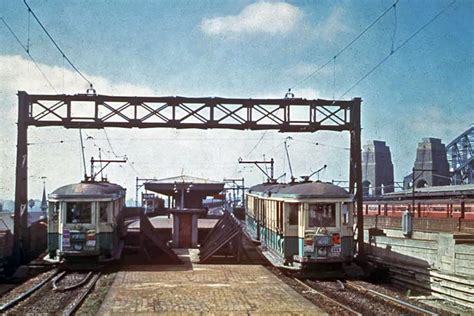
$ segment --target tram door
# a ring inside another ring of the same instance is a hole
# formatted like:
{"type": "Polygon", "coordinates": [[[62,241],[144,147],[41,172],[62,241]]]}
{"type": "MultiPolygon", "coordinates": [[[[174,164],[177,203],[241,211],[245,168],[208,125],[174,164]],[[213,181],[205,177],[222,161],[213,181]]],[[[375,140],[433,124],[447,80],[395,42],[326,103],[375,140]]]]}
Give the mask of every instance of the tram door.
{"type": "Polygon", "coordinates": [[[300,219],[300,203],[284,203],[284,212],[285,218],[284,223],[285,225],[284,230],[285,240],[284,251],[286,255],[290,257],[293,255],[298,254],[298,249],[299,245],[298,240],[298,230],[300,219]]]}

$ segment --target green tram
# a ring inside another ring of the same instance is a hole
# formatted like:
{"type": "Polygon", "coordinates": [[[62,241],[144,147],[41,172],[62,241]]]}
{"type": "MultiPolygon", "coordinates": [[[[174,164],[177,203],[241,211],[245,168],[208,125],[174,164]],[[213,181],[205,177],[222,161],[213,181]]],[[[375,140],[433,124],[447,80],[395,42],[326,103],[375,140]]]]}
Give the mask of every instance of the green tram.
{"type": "Polygon", "coordinates": [[[83,181],[83,182],[64,186],[59,188],[49,195],[48,234],[48,246],[49,258],[55,260],[78,261],[83,258],[92,261],[105,261],[116,258],[121,249],[124,232],[123,213],[125,205],[125,189],[119,185],[107,182],[83,181]]]}
{"type": "Polygon", "coordinates": [[[295,267],[299,269],[308,267],[321,266],[325,264],[335,265],[335,263],[349,263],[353,260],[354,250],[353,222],[354,196],[341,187],[329,183],[319,182],[305,182],[285,184],[277,184],[267,183],[254,186],[249,189],[246,201],[246,221],[248,229],[255,238],[261,241],[266,256],[276,265],[295,267]]]}

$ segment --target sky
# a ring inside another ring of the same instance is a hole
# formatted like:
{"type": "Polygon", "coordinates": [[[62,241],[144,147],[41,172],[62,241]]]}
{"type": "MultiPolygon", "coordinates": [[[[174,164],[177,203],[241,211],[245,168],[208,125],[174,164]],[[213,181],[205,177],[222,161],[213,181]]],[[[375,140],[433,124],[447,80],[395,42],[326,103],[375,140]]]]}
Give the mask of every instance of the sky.
{"type": "MultiPolygon", "coordinates": [[[[336,99],[362,97],[362,142],[384,140],[391,149],[396,181],[401,181],[414,164],[417,143],[424,137],[438,137],[446,144],[474,123],[473,107],[474,1],[466,0],[449,1],[441,0],[417,1],[401,0],[351,46],[311,78],[303,80],[332,58],[396,1],[375,0],[349,1],[141,1],[29,0],[29,4],[42,23],[73,63],[91,81],[99,94],[131,95],[160,95],[281,98],[290,87],[296,97],[336,99]],[[394,53],[379,67],[358,84],[353,85],[395,49],[394,53]],[[409,41],[404,42],[447,6],[441,15],[409,41]]],[[[319,175],[322,181],[348,180],[348,137],[347,133],[319,132],[311,134],[284,134],[272,131],[190,130],[155,129],[151,130],[128,130],[107,128],[110,145],[103,130],[84,130],[86,158],[97,157],[100,148],[103,158],[128,157],[128,163],[111,166],[105,171],[110,180],[126,187],[130,198],[135,196],[135,178],[163,178],[183,174],[218,180],[244,177],[248,186],[263,181],[264,177],[255,167],[239,165],[237,159],[275,159],[275,175],[290,174],[282,142],[288,137],[289,153],[295,176],[308,175],[325,164],[329,167],[319,175]]],[[[4,25],[0,22],[0,109],[2,117],[0,128],[0,199],[13,199],[14,193],[17,100],[16,91],[47,94],[84,93],[88,85],[63,59],[21,1],[0,0],[0,16],[8,23],[24,46],[28,46],[42,73],[36,67],[4,25]]],[[[31,198],[40,198],[44,180],[48,193],[63,185],[80,181],[83,173],[78,131],[54,127],[29,127],[29,194],[31,198]]]]}

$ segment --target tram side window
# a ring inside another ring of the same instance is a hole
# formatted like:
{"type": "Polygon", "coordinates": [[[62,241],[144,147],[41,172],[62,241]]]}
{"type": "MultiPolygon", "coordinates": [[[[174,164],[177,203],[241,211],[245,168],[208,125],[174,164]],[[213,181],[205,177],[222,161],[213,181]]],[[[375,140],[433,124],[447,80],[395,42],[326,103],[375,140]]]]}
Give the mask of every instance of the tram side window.
{"type": "Polygon", "coordinates": [[[59,220],[58,219],[60,205],[59,202],[51,202],[49,203],[50,215],[50,220],[55,221],[59,220]]]}
{"type": "Polygon", "coordinates": [[[292,203],[290,203],[289,206],[289,225],[298,225],[298,204],[292,203]]]}
{"type": "Polygon", "coordinates": [[[320,203],[316,204],[310,204],[309,207],[309,224],[308,222],[309,227],[335,227],[336,223],[335,204],[329,204],[320,203]]]}
{"type": "Polygon", "coordinates": [[[100,202],[99,205],[99,218],[100,222],[108,222],[107,205],[109,203],[105,202],[100,202]]]}
{"type": "Polygon", "coordinates": [[[66,222],[69,223],[75,223],[73,224],[80,223],[91,223],[92,216],[90,215],[92,214],[91,209],[91,204],[89,201],[88,203],[82,202],[68,202],[67,204],[66,217],[66,222]]]}
{"type": "Polygon", "coordinates": [[[349,224],[349,213],[348,209],[349,209],[348,205],[345,203],[344,202],[341,206],[341,212],[343,216],[343,225],[345,225],[349,224]]]}

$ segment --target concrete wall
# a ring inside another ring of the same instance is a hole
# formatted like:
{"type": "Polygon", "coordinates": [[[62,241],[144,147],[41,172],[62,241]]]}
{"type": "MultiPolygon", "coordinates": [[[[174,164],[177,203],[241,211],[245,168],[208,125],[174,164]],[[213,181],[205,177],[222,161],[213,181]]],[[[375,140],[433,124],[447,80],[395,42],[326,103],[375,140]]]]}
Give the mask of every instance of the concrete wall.
{"type": "Polygon", "coordinates": [[[367,244],[367,253],[371,255],[395,262],[407,264],[422,268],[439,270],[440,272],[474,278],[474,244],[456,244],[453,234],[442,232],[414,232],[411,238],[404,237],[400,229],[383,229],[380,233],[386,235],[371,236],[369,242],[369,232],[365,229],[365,240],[367,244]]]}

